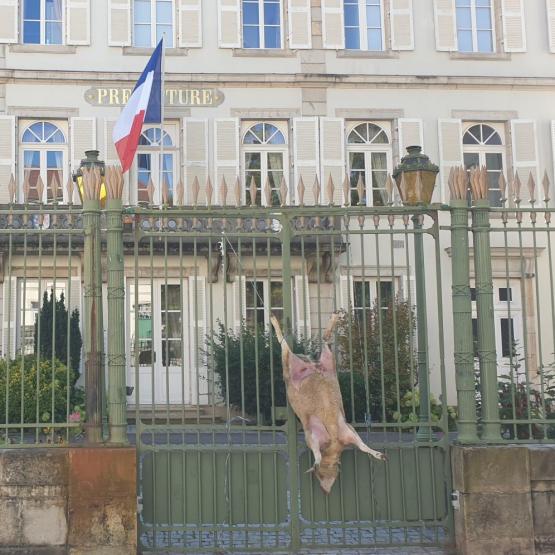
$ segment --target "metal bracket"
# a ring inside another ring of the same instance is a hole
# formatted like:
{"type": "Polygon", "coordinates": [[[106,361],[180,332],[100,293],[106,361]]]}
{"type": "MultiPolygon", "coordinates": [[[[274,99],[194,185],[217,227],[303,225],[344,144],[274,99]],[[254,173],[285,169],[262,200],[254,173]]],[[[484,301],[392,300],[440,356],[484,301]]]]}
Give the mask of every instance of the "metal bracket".
{"type": "Polygon", "coordinates": [[[460,510],[460,492],[457,490],[455,490],[451,492],[451,503],[453,507],[454,510],[460,510]]]}

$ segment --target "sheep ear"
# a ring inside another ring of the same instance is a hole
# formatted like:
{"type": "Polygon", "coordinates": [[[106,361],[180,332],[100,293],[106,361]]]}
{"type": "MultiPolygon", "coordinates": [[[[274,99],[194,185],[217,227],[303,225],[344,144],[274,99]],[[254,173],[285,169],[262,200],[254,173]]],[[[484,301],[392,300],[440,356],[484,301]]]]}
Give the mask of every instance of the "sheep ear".
{"type": "Polygon", "coordinates": [[[324,343],[320,358],[320,364],[324,371],[330,373],[335,373],[336,371],[335,358],[327,343],[324,343]]]}

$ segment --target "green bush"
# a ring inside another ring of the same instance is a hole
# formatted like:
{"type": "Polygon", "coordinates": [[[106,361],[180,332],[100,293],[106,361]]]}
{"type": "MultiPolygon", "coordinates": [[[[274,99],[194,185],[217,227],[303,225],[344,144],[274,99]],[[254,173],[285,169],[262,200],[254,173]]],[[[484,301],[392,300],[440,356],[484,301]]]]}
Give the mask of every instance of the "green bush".
{"type": "Polygon", "coordinates": [[[10,361],[0,358],[0,424],[5,424],[7,411],[7,423],[11,424],[24,423],[65,423],[67,419],[67,413],[72,411],[75,406],[83,404],[83,390],[72,386],[73,375],[64,364],[57,360],[52,364],[52,360],[41,360],[38,373],[36,357],[30,355],[10,361]],[[6,390],[8,394],[8,402],[6,407],[6,390]],[[68,390],[69,392],[69,408],[68,405],[68,390]]]}

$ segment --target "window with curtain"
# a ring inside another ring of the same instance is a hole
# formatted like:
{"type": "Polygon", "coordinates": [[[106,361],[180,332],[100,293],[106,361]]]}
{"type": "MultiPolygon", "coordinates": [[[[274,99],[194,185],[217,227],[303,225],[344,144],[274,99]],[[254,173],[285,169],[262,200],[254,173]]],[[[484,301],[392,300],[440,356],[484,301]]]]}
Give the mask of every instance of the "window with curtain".
{"type": "Polygon", "coordinates": [[[384,126],[376,123],[364,122],[353,125],[348,133],[347,142],[348,159],[352,205],[363,204],[370,206],[383,206],[387,200],[386,184],[387,176],[391,171],[391,160],[392,154],[389,136],[384,126]],[[359,197],[358,185],[361,180],[363,185],[363,198],[359,197]]]}
{"type": "Polygon", "coordinates": [[[23,0],[23,44],[58,45],[63,44],[63,5],[62,0],[23,0]]]}
{"type": "Polygon", "coordinates": [[[143,47],[148,48],[156,46],[163,36],[165,36],[165,46],[170,48],[174,46],[174,4],[173,0],[133,0],[133,45],[137,47],[143,47]]]}
{"type": "Polygon", "coordinates": [[[282,33],[281,29],[282,21],[282,11],[281,0],[242,0],[242,22],[243,48],[254,48],[277,49],[282,48],[282,33]]]}
{"type": "Polygon", "coordinates": [[[64,198],[65,170],[65,161],[67,157],[67,145],[65,135],[57,125],[51,122],[42,121],[33,123],[24,128],[21,140],[22,167],[23,173],[21,183],[20,200],[24,202],[62,202],[64,198]]]}
{"type": "Polygon", "coordinates": [[[456,10],[457,30],[458,48],[460,52],[472,52],[489,53],[494,52],[494,22],[492,0],[456,0],[456,10]]]}
{"type": "Polygon", "coordinates": [[[383,8],[383,0],[344,0],[345,49],[357,50],[380,51],[384,49],[383,8]]]}

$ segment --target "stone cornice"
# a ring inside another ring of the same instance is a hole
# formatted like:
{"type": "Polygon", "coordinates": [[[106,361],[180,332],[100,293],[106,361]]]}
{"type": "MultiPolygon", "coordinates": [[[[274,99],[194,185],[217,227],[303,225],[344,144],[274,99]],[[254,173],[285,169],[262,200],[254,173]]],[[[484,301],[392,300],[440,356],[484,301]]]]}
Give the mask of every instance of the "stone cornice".
{"type": "MultiPolygon", "coordinates": [[[[397,87],[421,89],[436,88],[475,89],[533,90],[538,88],[555,89],[555,77],[470,76],[398,75],[322,74],[298,73],[271,74],[253,73],[166,73],[166,83],[181,83],[186,82],[198,85],[240,88],[245,87],[309,87],[326,88],[330,87],[349,88],[367,87],[376,88],[384,88],[397,87]]],[[[140,74],[135,72],[69,71],[10,69],[0,69],[0,84],[27,83],[65,83],[85,86],[101,82],[116,86],[135,82],[140,74]]]]}

